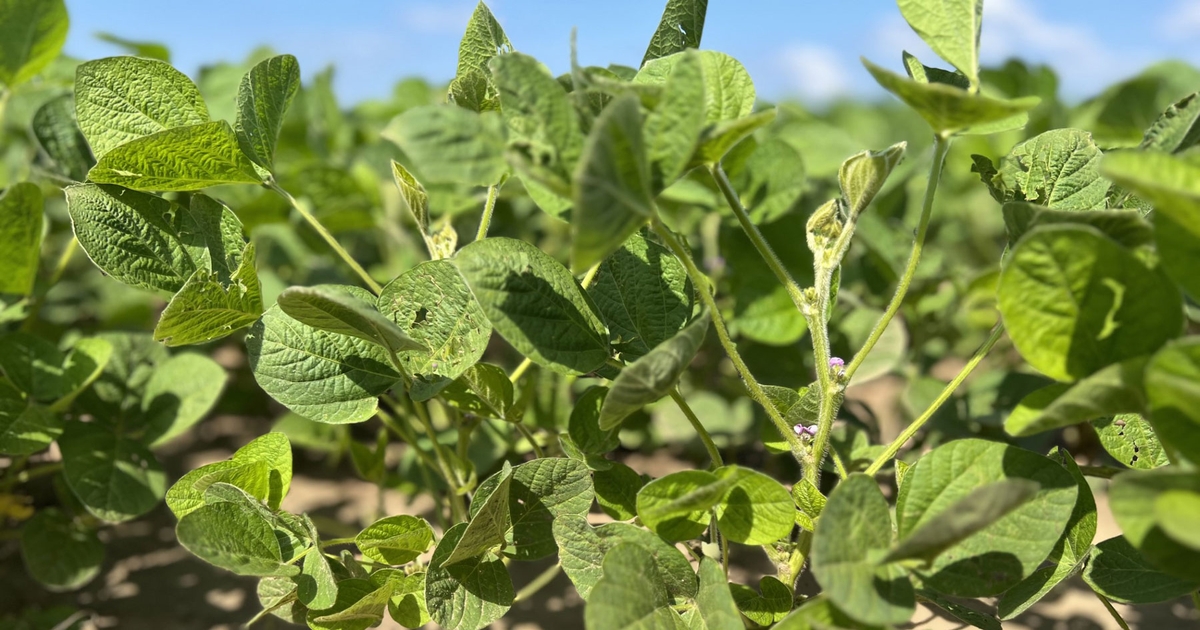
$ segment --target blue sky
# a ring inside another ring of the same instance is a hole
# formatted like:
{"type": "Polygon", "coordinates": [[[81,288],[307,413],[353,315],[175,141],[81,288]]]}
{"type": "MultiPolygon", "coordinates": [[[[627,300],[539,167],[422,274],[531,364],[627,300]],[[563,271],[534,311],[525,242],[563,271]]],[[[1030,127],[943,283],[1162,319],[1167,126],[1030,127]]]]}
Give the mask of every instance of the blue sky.
{"type": "MultiPolygon", "coordinates": [[[[130,39],[159,41],[170,46],[175,66],[192,75],[201,65],[220,60],[239,60],[261,43],[297,56],[306,76],[332,63],[337,67],[336,87],[343,102],[386,96],[399,78],[416,75],[443,82],[453,75],[459,38],[475,4],[470,0],[206,0],[199,2],[148,0],[66,0],[72,21],[66,52],[85,59],[120,54],[118,48],[95,39],[95,32],[106,31],[130,39]]],[[[703,47],[730,53],[747,65],[762,98],[775,99],[792,96],[819,103],[841,95],[871,96],[879,93],[857,60],[861,55],[899,70],[900,49],[908,49],[932,66],[933,56],[904,22],[894,2],[887,0],[710,0],[703,47]]],[[[1200,66],[1200,0],[986,0],[982,52],[985,62],[997,62],[1013,56],[1051,64],[1059,71],[1064,96],[1078,101],[1150,63],[1167,58],[1182,58],[1200,66]]],[[[570,28],[579,27],[579,58],[584,65],[638,64],[666,0],[492,0],[489,4],[518,50],[534,55],[556,72],[568,70],[570,28]]]]}

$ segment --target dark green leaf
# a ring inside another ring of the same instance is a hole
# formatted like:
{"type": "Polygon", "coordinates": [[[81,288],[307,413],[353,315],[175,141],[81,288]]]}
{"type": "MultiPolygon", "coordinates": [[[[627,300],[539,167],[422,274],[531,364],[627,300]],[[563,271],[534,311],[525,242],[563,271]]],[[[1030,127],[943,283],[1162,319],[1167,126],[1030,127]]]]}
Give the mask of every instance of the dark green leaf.
{"type": "Polygon", "coordinates": [[[20,547],[25,566],[31,577],[51,591],[64,591],[77,589],[89,582],[99,574],[104,555],[104,547],[95,532],[79,525],[55,507],[40,508],[21,528],[20,547]]]}
{"type": "Polygon", "coordinates": [[[1073,384],[1056,383],[1035,391],[1023,398],[1005,421],[1005,430],[1013,436],[1026,436],[1116,414],[1141,412],[1146,406],[1142,380],[1148,357],[1139,357],[1110,365],[1073,384]]]}
{"type": "Polygon", "coordinates": [[[1088,585],[1099,593],[1114,601],[1132,604],[1145,604],[1169,601],[1183,596],[1200,587],[1200,581],[1182,579],[1162,572],[1155,567],[1122,535],[1104,541],[1096,545],[1089,556],[1089,560],[1082,577],[1088,585]]]}
{"type": "Polygon", "coordinates": [[[42,148],[54,163],[58,172],[74,181],[83,181],[95,161],[76,120],[75,103],[73,95],[65,94],[45,102],[35,113],[31,124],[33,132],[42,148]]]}
{"type": "Polygon", "coordinates": [[[672,338],[651,349],[649,353],[626,366],[614,380],[601,408],[599,425],[602,430],[613,430],[626,418],[643,407],[663,397],[673,388],[700,348],[709,325],[709,313],[704,309],[694,321],[672,338]]]}
{"type": "Polygon", "coordinates": [[[468,526],[463,522],[448,529],[431,557],[425,581],[425,597],[430,617],[440,626],[449,630],[478,630],[497,620],[507,612],[514,598],[513,586],[503,563],[496,559],[474,558],[455,564],[447,564],[446,560],[458,545],[468,526]]]}
{"type": "Polygon", "coordinates": [[[69,487],[89,511],[97,517],[110,522],[121,522],[141,515],[152,509],[166,492],[166,476],[161,466],[150,451],[141,444],[94,423],[72,422],[58,441],[63,457],[63,473],[69,487]]]}
{"type": "Polygon", "coordinates": [[[645,66],[649,61],[681,52],[688,48],[699,48],[702,36],[708,0],[668,0],[658,27],[652,37],[643,58],[641,65],[645,66]]]}
{"type": "Polygon", "coordinates": [[[276,146],[287,110],[300,86],[300,73],[298,61],[291,55],[279,55],[261,61],[246,73],[239,84],[237,96],[238,112],[235,126],[238,143],[245,155],[261,167],[269,170],[273,169],[276,146]]]}
{"type": "Polygon", "coordinates": [[[936,516],[924,522],[905,537],[890,551],[883,561],[890,562],[908,559],[920,559],[929,564],[942,553],[1003,517],[1033,498],[1040,489],[1038,482],[1025,479],[1004,479],[980,486],[952,504],[936,516]]]}

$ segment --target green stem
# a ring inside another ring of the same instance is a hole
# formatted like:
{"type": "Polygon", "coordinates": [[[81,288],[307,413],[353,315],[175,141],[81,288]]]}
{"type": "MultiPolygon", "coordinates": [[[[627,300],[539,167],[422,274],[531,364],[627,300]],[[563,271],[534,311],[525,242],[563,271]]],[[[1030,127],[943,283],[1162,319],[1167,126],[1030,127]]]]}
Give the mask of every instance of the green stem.
{"type": "MultiPolygon", "coordinates": [[[[402,421],[385,412],[381,409],[377,409],[377,415],[386,427],[390,429],[405,441],[424,465],[431,469],[442,473],[441,469],[428,453],[417,446],[417,435],[403,414],[398,414],[402,421]]],[[[452,485],[449,480],[445,480],[448,486],[452,485]]]]}
{"type": "Polygon", "coordinates": [[[0,89],[0,131],[3,130],[4,123],[7,106],[12,93],[11,89],[0,89]]]}
{"type": "Polygon", "coordinates": [[[697,267],[686,249],[669,229],[656,217],[651,222],[652,228],[684,266],[703,303],[708,310],[720,342],[744,382],[750,397],[762,406],[777,429],[788,443],[795,458],[803,463],[806,454],[806,448],[778,410],[769,400],[761,386],[749,370],[732,340],[712,294],[710,283],[707,278],[697,267]]]}
{"type": "Polygon", "coordinates": [[[670,396],[687,418],[696,431],[708,452],[713,468],[718,468],[724,465],[722,457],[711,436],[686,401],[680,394],[676,387],[672,387],[669,392],[670,396]]]}
{"type": "Polygon", "coordinates": [[[514,603],[526,600],[534,595],[556,578],[561,569],[561,563],[556,563],[537,576],[530,582],[519,590],[513,599],[514,603]]]}
{"type": "Polygon", "coordinates": [[[802,289],[793,278],[758,228],[751,220],[746,209],[742,205],[736,192],[719,163],[710,167],[709,172],[737,218],[744,232],[751,241],[778,280],[784,287],[797,309],[802,313],[806,310],[802,289]]]}
{"type": "Polygon", "coordinates": [[[366,271],[340,244],[324,225],[314,216],[310,210],[300,203],[288,192],[279,186],[273,178],[269,178],[264,185],[274,191],[286,200],[296,210],[327,244],[355,273],[376,296],[382,292],[382,286],[373,279],[366,271]]]}
{"type": "Polygon", "coordinates": [[[869,475],[874,475],[889,461],[898,453],[902,446],[918,432],[921,428],[938,410],[986,356],[991,349],[1003,334],[1004,329],[1002,323],[997,323],[993,328],[988,338],[951,382],[947,384],[943,390],[928,408],[916,419],[892,442],[884,452],[875,459],[865,472],[869,475]]]}
{"type": "MultiPolygon", "coordinates": [[[[453,519],[457,522],[466,520],[466,510],[459,492],[462,484],[451,467],[449,457],[445,453],[426,411],[420,404],[410,399],[414,413],[419,419],[433,446],[434,454],[433,458],[426,452],[419,448],[415,432],[401,412],[397,414],[404,421],[388,423],[389,416],[385,414],[380,415],[387,425],[402,436],[417,453],[427,467],[438,472],[448,487],[447,493],[453,519]]],[[[386,400],[398,411],[402,408],[401,402],[385,395],[386,400]]]]}
{"type": "Polygon", "coordinates": [[[1104,606],[1105,608],[1122,630],[1130,630],[1129,626],[1112,604],[1109,599],[1097,591],[1093,590],[1094,593],[1104,606]]]}
{"type": "Polygon", "coordinates": [[[541,458],[545,457],[544,451],[542,449],[538,444],[532,432],[520,422],[514,423],[514,424],[514,425],[523,438],[529,443],[536,458],[541,458]]]}
{"type": "Polygon", "coordinates": [[[50,290],[60,281],[78,248],[78,241],[76,237],[72,236],[60,256],[43,292],[35,299],[26,318],[21,327],[23,331],[29,332],[36,322],[41,309],[50,290]]]}
{"type": "Polygon", "coordinates": [[[848,382],[872,349],[898,311],[906,295],[920,260],[929,225],[936,191],[938,187],[945,159],[950,147],[950,138],[935,134],[933,159],[914,244],[908,262],[893,296],[885,311],[862,347],[845,368],[845,378],[848,382]]]}
{"type": "Polygon", "coordinates": [[[1117,475],[1129,469],[1105,466],[1080,466],[1080,472],[1085,476],[1108,479],[1111,479],[1117,475]]]}
{"type": "Polygon", "coordinates": [[[339,545],[352,544],[356,543],[356,538],[352,537],[345,538],[337,538],[321,542],[321,548],[323,549],[339,545]]]}
{"type": "Polygon", "coordinates": [[[532,360],[526,357],[509,376],[510,381],[515,385],[529,368],[532,366],[532,360]]]}
{"type": "Polygon", "coordinates": [[[483,211],[475,240],[478,241],[482,240],[486,237],[489,230],[498,194],[498,188],[495,184],[488,187],[487,197],[483,211]]]}
{"type": "Polygon", "coordinates": [[[63,468],[62,462],[58,461],[44,464],[30,469],[23,470],[14,475],[9,475],[0,482],[0,491],[5,491],[15,486],[32,480],[38,478],[56,473],[63,468]]]}
{"type": "Polygon", "coordinates": [[[834,463],[839,479],[844,480],[848,477],[848,473],[842,460],[835,450],[831,449],[829,450],[831,458],[834,463]]]}

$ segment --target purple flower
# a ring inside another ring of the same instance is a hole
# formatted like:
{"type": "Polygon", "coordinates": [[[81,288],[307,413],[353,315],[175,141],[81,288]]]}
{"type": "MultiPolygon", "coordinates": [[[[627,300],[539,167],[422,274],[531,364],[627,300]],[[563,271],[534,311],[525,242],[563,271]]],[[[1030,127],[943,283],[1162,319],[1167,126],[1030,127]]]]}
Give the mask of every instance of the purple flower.
{"type": "Polygon", "coordinates": [[[838,357],[831,357],[829,360],[829,367],[832,369],[840,369],[844,368],[845,364],[844,360],[838,357]]]}
{"type": "Polygon", "coordinates": [[[818,431],[818,426],[814,424],[815,425],[806,426],[802,424],[795,424],[793,429],[797,436],[806,439],[811,437],[815,437],[818,431]]]}

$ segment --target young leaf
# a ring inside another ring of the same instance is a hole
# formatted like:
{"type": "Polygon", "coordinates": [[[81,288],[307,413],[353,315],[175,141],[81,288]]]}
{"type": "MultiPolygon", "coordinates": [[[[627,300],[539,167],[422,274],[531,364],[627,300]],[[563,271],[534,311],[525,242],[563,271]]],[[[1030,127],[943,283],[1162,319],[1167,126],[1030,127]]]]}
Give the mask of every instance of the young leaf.
{"type": "Polygon", "coordinates": [[[831,494],[816,527],[811,560],[813,572],[830,601],[858,621],[869,624],[895,624],[907,622],[916,608],[912,584],[906,575],[894,565],[877,565],[875,559],[891,546],[892,530],[887,502],[873,479],[861,474],[853,474],[837,486],[831,494]]]}
{"type": "Polygon", "coordinates": [[[584,462],[566,458],[541,458],[519,465],[514,469],[510,489],[509,511],[512,525],[511,544],[506,553],[516,560],[534,560],[554,554],[557,549],[553,535],[553,522],[558,518],[572,516],[586,517],[592,502],[593,496],[591,476],[584,462]]]}
{"type": "MultiPolygon", "coordinates": [[[[909,471],[897,499],[898,535],[902,541],[931,523],[952,517],[944,515],[955,502],[969,496],[979,485],[1008,480],[1026,480],[1039,484],[1041,489],[1029,500],[939,555],[930,567],[919,572],[928,587],[945,594],[972,597],[998,594],[1030,575],[1049,555],[1059,540],[1077,502],[1078,488],[1074,478],[1056,462],[1037,454],[1004,444],[965,438],[942,445],[920,459],[909,471]]],[[[828,518],[828,505],[820,523],[828,518]]]]}
{"type": "Polygon", "coordinates": [[[965,75],[973,86],[979,86],[979,43],[983,12],[983,0],[899,0],[899,7],[906,20],[913,29],[935,52],[965,75]]]}
{"type": "Polygon", "coordinates": [[[170,51],[166,46],[160,43],[145,41],[136,41],[120,37],[108,32],[100,32],[95,35],[97,39],[117,46],[134,56],[160,60],[170,63],[170,51]]]}
{"type": "Polygon", "coordinates": [[[1023,398],[1005,421],[1005,430],[1012,436],[1026,436],[1116,414],[1141,412],[1146,406],[1142,380],[1148,357],[1140,357],[1107,366],[1073,385],[1056,383],[1035,391],[1023,398]]]}
{"type": "Polygon", "coordinates": [[[675,66],[697,55],[700,59],[704,84],[705,122],[710,124],[737,120],[749,116],[753,110],[756,94],[752,79],[742,64],[734,58],[724,53],[708,50],[680,53],[647,62],[633,79],[634,84],[659,85],[667,84],[675,66]]]}
{"type": "Polygon", "coordinates": [[[777,110],[772,108],[732,120],[718,122],[707,127],[701,135],[698,146],[689,163],[690,167],[705,165],[710,167],[720,163],[732,149],[759,129],[775,121],[777,110]]]}
{"type": "Polygon", "coordinates": [[[430,222],[428,192],[404,166],[394,160],[391,162],[394,181],[426,244],[431,259],[436,261],[452,256],[457,246],[457,234],[449,221],[442,221],[442,227],[437,231],[432,231],[430,222]]]}
{"type": "Polygon", "coordinates": [[[1200,494],[1200,480],[1193,474],[1168,467],[1149,471],[1128,472],[1115,477],[1110,487],[1110,505],[1115,518],[1129,544],[1138,549],[1152,565],[1175,576],[1194,581],[1200,581],[1200,550],[1190,544],[1190,537],[1180,540],[1171,535],[1161,522],[1157,504],[1162,497],[1172,493],[1200,494]]]}
{"type": "Polygon", "coordinates": [[[121,522],[141,515],[152,509],[165,494],[166,478],[160,464],[146,447],[105,427],[92,423],[73,422],[67,427],[58,443],[63,455],[63,471],[67,484],[88,510],[100,519],[111,522],[121,522]]]}
{"type": "Polygon", "coordinates": [[[21,528],[20,547],[25,566],[30,576],[47,589],[53,591],[69,591],[82,587],[98,575],[104,558],[104,546],[94,531],[79,525],[57,508],[47,507],[38,510],[21,528]]]}
{"type": "Polygon", "coordinates": [[[261,61],[243,76],[238,88],[237,99],[238,110],[235,131],[241,151],[258,165],[272,171],[276,147],[285,114],[300,85],[300,73],[298,61],[291,55],[279,55],[261,61]]]}
{"type": "Polygon", "coordinates": [[[664,539],[670,541],[688,540],[698,536],[709,526],[709,510],[718,504],[736,480],[734,475],[719,477],[707,471],[689,470],[670,474],[646,484],[637,495],[637,513],[643,524],[664,539]]]}
{"type": "Polygon", "coordinates": [[[1005,479],[980,486],[948,507],[936,516],[920,525],[897,544],[882,561],[893,562],[908,559],[920,559],[929,564],[940,554],[1003,517],[1033,498],[1040,489],[1038,482],[1025,479],[1005,479]]]}
{"type": "Polygon", "coordinates": [[[678,628],[683,624],[670,606],[671,601],[653,559],[639,545],[622,542],[605,553],[602,568],[602,576],[591,590],[585,612],[585,625],[590,630],[631,630],[635,628],[678,628]]]}
{"type": "Polygon", "coordinates": [[[37,275],[43,234],[43,199],[40,188],[34,183],[21,182],[7,188],[0,196],[0,241],[6,245],[0,251],[0,294],[30,295],[37,275]]]}
{"type": "Polygon", "coordinates": [[[697,577],[687,559],[676,549],[651,532],[636,526],[623,523],[611,523],[592,528],[584,517],[564,515],[554,520],[553,531],[565,572],[585,599],[602,574],[601,566],[605,553],[620,544],[632,544],[642,547],[643,553],[652,559],[669,593],[679,597],[694,597],[698,589],[697,577]]]}
{"type": "Polygon", "coordinates": [[[165,62],[135,57],[112,57],[79,64],[76,70],[75,89],[76,111],[80,128],[97,160],[123,143],[169,129],[209,122],[209,113],[199,91],[189,78],[165,62]]]}
{"type": "Polygon", "coordinates": [[[922,83],[936,83],[948,85],[964,90],[969,90],[971,86],[970,80],[962,73],[957,71],[953,72],[934,67],[926,66],[920,62],[917,58],[906,51],[902,51],[902,57],[907,74],[915,81],[922,83]]]}
{"type": "Polygon", "coordinates": [[[1195,385],[1200,374],[1200,339],[1189,337],[1168,345],[1155,355],[1146,369],[1145,377],[1150,409],[1149,419],[1162,443],[1192,462],[1200,462],[1200,438],[1197,434],[1197,427],[1200,423],[1200,392],[1195,385]]]}
{"type": "Polygon", "coordinates": [[[838,176],[843,197],[846,201],[850,217],[857,217],[871,202],[880,191],[891,173],[903,158],[908,143],[900,142],[878,152],[868,150],[852,156],[842,163],[838,176]]]}
{"type": "Polygon", "coordinates": [[[1151,353],[1180,333],[1182,322],[1179,292],[1161,271],[1149,268],[1130,252],[1090,227],[1075,225],[1050,225],[1028,233],[1012,252],[1011,261],[1000,274],[999,303],[1010,337],[1029,363],[1052,378],[1067,381],[1083,378],[1112,363],[1151,353]]]}
{"type": "Polygon", "coordinates": [[[222,338],[252,324],[263,312],[262,292],[255,266],[255,252],[253,243],[248,243],[243,251],[240,264],[228,283],[221,282],[217,274],[198,268],[164,309],[154,330],[154,339],[168,346],[192,345],[222,338]]]}
{"type": "Polygon", "coordinates": [[[623,369],[613,382],[601,408],[599,425],[602,430],[613,430],[626,418],[643,407],[665,396],[673,388],[700,348],[709,325],[710,318],[706,309],[700,313],[694,321],[672,338],[655,347],[648,353],[623,369]]]}
{"type": "Polygon", "coordinates": [[[431,622],[425,599],[425,572],[406,575],[402,571],[394,569],[380,569],[371,574],[370,578],[373,583],[378,584],[385,579],[391,584],[392,596],[388,603],[388,611],[393,620],[407,628],[420,628],[431,622]]]}
{"type": "Polygon", "coordinates": [[[144,388],[140,408],[139,428],[143,431],[140,439],[151,446],[161,445],[181,434],[204,417],[219,399],[227,378],[224,368],[206,356],[193,353],[178,354],[157,365],[144,388]]]}
{"type": "Polygon", "coordinates": [[[1067,210],[1086,210],[1104,208],[1110,185],[1100,174],[1101,151],[1094,142],[1090,133],[1076,129],[1055,129],[1038,135],[1015,146],[996,168],[985,158],[975,155],[976,165],[975,170],[998,202],[1025,201],[1052,208],[1067,210]]]}
{"type": "Polygon", "coordinates": [[[640,106],[636,96],[626,95],[612,102],[596,120],[588,137],[575,177],[575,191],[572,221],[572,266],[576,272],[584,272],[616,250],[655,214],[654,204],[650,186],[650,173],[642,137],[640,106]]]}
{"type": "Polygon", "coordinates": [[[1148,470],[1166,465],[1170,462],[1165,450],[1156,435],[1149,421],[1139,414],[1120,414],[1114,417],[1098,419],[1092,422],[1102,446],[1114,459],[1131,468],[1143,470],[1148,470]]]}
{"type": "Polygon", "coordinates": [[[242,152],[233,129],[224,120],[168,129],[129,141],[105,153],[88,173],[89,180],[97,183],[117,184],[129,189],[148,191],[192,191],[218,185],[240,183],[261,184],[263,179],[249,158],[242,152]]]}
{"type": "Polygon", "coordinates": [[[256,594],[263,609],[256,615],[255,620],[269,614],[273,615],[288,622],[302,625],[306,623],[307,607],[298,601],[297,585],[293,579],[280,577],[265,577],[260,579],[256,589],[256,594]]]}
{"type": "Polygon", "coordinates": [[[735,583],[730,584],[733,597],[741,614],[760,626],[768,626],[783,619],[792,610],[794,595],[790,588],[774,576],[765,576],[759,580],[759,592],[748,586],[735,583]]]}
{"type": "Polygon", "coordinates": [[[66,7],[62,0],[9,0],[0,5],[0,79],[0,83],[9,89],[27,81],[36,75],[57,57],[66,39],[69,21],[66,7]]]}
{"type": "MultiPolygon", "coordinates": [[[[294,412],[314,421],[335,424],[362,422],[375,415],[378,405],[378,396],[400,381],[400,376],[391,366],[384,348],[354,337],[317,330],[292,319],[276,306],[268,309],[246,336],[249,363],[257,382],[267,393],[294,412]]],[[[358,297],[365,301],[373,298],[364,290],[359,290],[358,297]]]]}
{"type": "Polygon", "coordinates": [[[531,244],[510,238],[489,238],[471,244],[460,250],[453,260],[496,330],[520,352],[540,365],[562,374],[584,374],[602,367],[609,356],[606,330],[595,309],[565,267],[531,244]]]}
{"type": "Polygon", "coordinates": [[[386,285],[377,300],[379,311],[419,344],[423,344],[427,349],[399,353],[400,362],[414,378],[413,396],[419,400],[431,397],[463,375],[482,358],[491,336],[491,326],[486,314],[453,264],[442,259],[419,264],[386,285]]]}
{"type": "Polygon", "coordinates": [[[1200,586],[1200,580],[1188,580],[1164,573],[1148,562],[1146,557],[1130,544],[1125,536],[1117,536],[1097,544],[1089,555],[1089,561],[1083,572],[1083,579],[1095,591],[1114,601],[1130,604],[1146,604],[1170,601],[1185,595],[1200,586]]]}
{"type": "Polygon", "coordinates": [[[365,557],[374,561],[394,565],[403,565],[415,559],[427,550],[433,541],[433,531],[424,519],[407,515],[398,515],[383,518],[376,521],[360,532],[355,538],[355,543],[365,557]]]}
{"type": "MultiPolygon", "coordinates": [[[[510,488],[513,476],[511,467],[506,461],[502,470],[480,484],[479,488],[472,500],[470,521],[457,539],[452,549],[447,549],[440,564],[451,565],[475,559],[489,550],[505,544],[505,535],[512,523],[510,516],[510,488]]],[[[445,538],[438,548],[441,552],[445,538]]]]}
{"type": "Polygon", "coordinates": [[[458,546],[469,524],[459,523],[447,530],[431,558],[425,580],[425,598],[429,614],[435,623],[448,630],[478,630],[501,618],[511,606],[514,596],[512,582],[501,560],[474,558],[450,565],[445,561],[458,546]]]}
{"type": "Polygon", "coordinates": [[[708,0],[668,0],[658,27],[652,37],[642,60],[642,66],[655,59],[669,56],[683,51],[689,48],[699,48],[705,20],[708,0]]]}
{"type": "Polygon", "coordinates": [[[450,82],[449,91],[451,99],[456,105],[478,112],[499,109],[498,94],[488,74],[488,62],[497,55],[514,52],[514,47],[487,6],[480,0],[472,14],[459,47],[458,60],[455,78],[450,82]]]}
{"type": "Polygon", "coordinates": [[[65,94],[48,101],[39,107],[35,113],[31,122],[31,128],[40,145],[56,166],[59,173],[76,182],[83,181],[95,161],[84,137],[79,129],[76,117],[74,96],[70,94],[65,94]]]}
{"type": "Polygon", "coordinates": [[[377,310],[371,301],[364,300],[340,285],[324,285],[312,287],[292,287],[282,292],[277,300],[278,307],[286,314],[301,323],[319,330],[356,337],[370,342],[387,349],[390,354],[411,350],[420,351],[428,349],[423,344],[411,338],[392,321],[377,310]]]}
{"type": "Polygon", "coordinates": [[[430,105],[410,109],[393,119],[382,133],[383,137],[395,143],[412,159],[422,179],[428,182],[488,186],[496,184],[508,170],[504,158],[504,136],[500,121],[494,113],[480,114],[461,107],[446,105],[430,105]]]}
{"type": "Polygon", "coordinates": [[[764,474],[749,469],[727,466],[716,471],[719,477],[729,476],[735,480],[716,506],[717,523],[721,533],[731,541],[748,545],[766,545],[778,541],[791,533],[795,520],[795,508],[788,492],[779,482],[764,474]]]}
{"type": "Polygon", "coordinates": [[[179,519],[204,504],[204,493],[212,484],[225,483],[237,487],[256,499],[264,501],[272,509],[276,509],[289,490],[292,473],[292,457],[290,443],[283,433],[271,432],[254,440],[237,450],[230,459],[202,466],[185,474],[166,492],[166,504],[179,519]]]}
{"type": "Polygon", "coordinates": [[[899,98],[926,120],[936,133],[944,135],[959,133],[971,133],[973,128],[978,128],[1010,119],[1034,108],[1041,101],[1034,96],[1010,100],[994,99],[939,83],[921,83],[887,70],[864,59],[863,64],[881,86],[899,98]]]}

